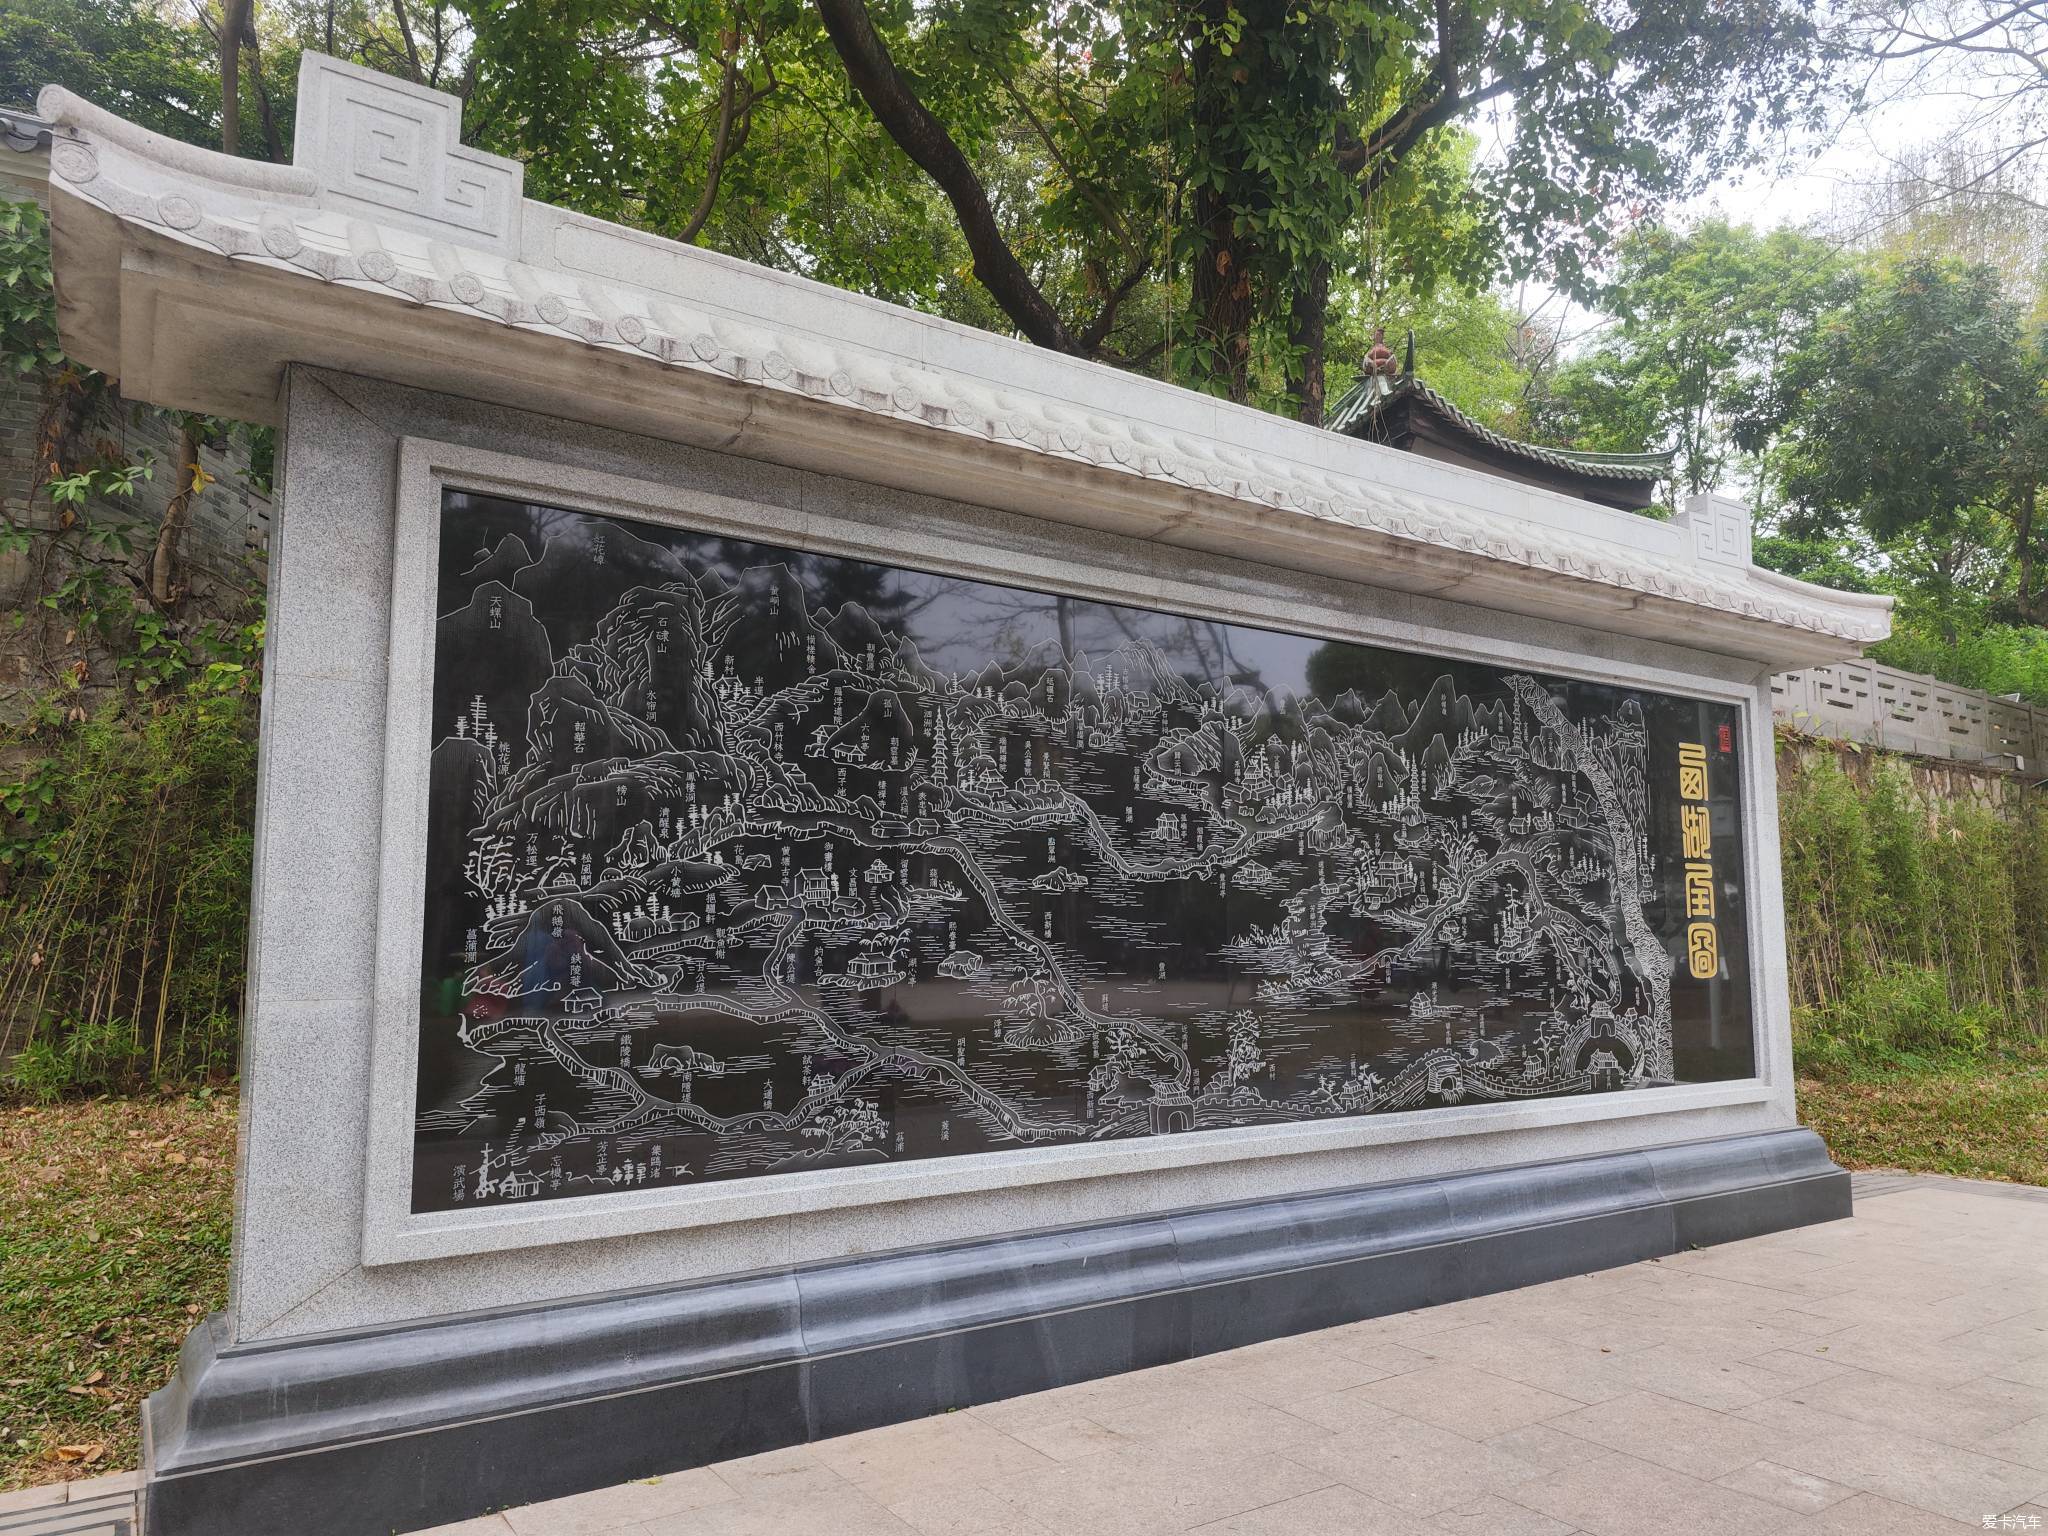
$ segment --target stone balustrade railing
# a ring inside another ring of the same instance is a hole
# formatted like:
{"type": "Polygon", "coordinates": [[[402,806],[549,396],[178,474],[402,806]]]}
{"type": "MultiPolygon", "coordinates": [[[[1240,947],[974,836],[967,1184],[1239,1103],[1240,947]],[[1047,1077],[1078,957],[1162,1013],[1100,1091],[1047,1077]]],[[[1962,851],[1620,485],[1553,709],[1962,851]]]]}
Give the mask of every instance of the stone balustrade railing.
{"type": "Polygon", "coordinates": [[[1860,659],[1826,664],[1777,675],[1771,683],[1773,713],[1778,720],[1814,734],[1866,743],[1894,751],[2028,772],[2041,772],[2048,761],[2048,708],[1957,686],[1860,659]]]}

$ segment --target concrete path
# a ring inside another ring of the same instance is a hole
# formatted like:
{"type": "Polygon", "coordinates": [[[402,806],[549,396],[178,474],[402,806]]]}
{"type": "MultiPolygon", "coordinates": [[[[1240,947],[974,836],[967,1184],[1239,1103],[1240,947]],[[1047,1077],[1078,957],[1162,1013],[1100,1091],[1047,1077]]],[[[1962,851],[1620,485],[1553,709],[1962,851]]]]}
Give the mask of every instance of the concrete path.
{"type": "MultiPolygon", "coordinates": [[[[1856,1218],[1472,1301],[1419,1311],[443,1526],[434,1536],[1172,1536],[1412,1536],[1465,1532],[1504,1535],[1896,1536],[1989,1529],[2048,1531],[2048,1190],[1880,1174],[1857,1176],[1856,1218]]],[[[106,1506],[33,1509],[0,1495],[0,1536],[118,1532],[106,1506]]]]}

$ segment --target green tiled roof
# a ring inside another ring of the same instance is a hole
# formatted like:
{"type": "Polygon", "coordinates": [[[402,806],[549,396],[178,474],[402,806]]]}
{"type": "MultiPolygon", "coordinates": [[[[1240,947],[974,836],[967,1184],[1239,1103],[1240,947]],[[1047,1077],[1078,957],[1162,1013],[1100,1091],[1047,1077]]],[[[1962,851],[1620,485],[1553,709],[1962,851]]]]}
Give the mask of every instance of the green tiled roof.
{"type": "Polygon", "coordinates": [[[1501,452],[1536,463],[1592,476],[1639,481],[1660,479],[1670,471],[1674,457],[1671,451],[1647,453],[1602,453],[1547,447],[1511,439],[1477,422],[1420,379],[1410,376],[1389,381],[1376,377],[1361,377],[1332,407],[1325,425],[1331,430],[1353,436],[1366,435],[1359,429],[1397,401],[1413,397],[1459,430],[1501,452]]]}

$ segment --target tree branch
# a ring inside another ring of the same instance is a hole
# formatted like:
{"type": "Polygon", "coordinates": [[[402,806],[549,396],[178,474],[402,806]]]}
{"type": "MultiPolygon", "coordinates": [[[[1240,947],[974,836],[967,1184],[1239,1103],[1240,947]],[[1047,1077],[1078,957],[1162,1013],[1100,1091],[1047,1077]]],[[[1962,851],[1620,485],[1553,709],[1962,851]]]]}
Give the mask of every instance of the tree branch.
{"type": "Polygon", "coordinates": [[[1106,297],[1097,315],[1080,336],[1079,345],[1091,356],[1099,350],[1112,331],[1120,305],[1152,270],[1152,257],[1147,253],[1140,256],[1126,275],[1106,297]]]}
{"type": "Polygon", "coordinates": [[[393,0],[395,16],[410,67],[410,78],[416,83],[425,83],[419,54],[412,26],[403,0],[393,0]]]}
{"type": "MultiPolygon", "coordinates": [[[[1447,69],[1440,57],[1429,73],[1429,93],[1410,101],[1367,141],[1340,148],[1335,161],[1346,174],[1364,174],[1375,187],[1424,136],[1462,114],[1506,94],[1526,92],[1575,65],[1575,55],[1567,52],[1544,62],[1498,76],[1489,83],[1468,92],[1457,91],[1455,63],[1447,69]]],[[[1617,52],[1636,40],[1639,29],[1632,27],[1613,34],[1607,44],[1617,52]]]]}
{"type": "Polygon", "coordinates": [[[874,28],[862,0],[813,0],[828,34],[856,90],[893,141],[929,176],[950,201],[973,259],[974,274],[1028,340],[1050,349],[1078,355],[1086,351],[1029,276],[1003,236],[981,182],[952,138],[910,89],[874,28]]]}
{"type": "Polygon", "coordinates": [[[736,60],[739,47],[739,34],[736,30],[727,33],[721,59],[722,76],[717,123],[704,186],[697,204],[685,227],[677,237],[681,243],[694,244],[715,203],[727,155],[734,114],[738,74],[736,60]]]}

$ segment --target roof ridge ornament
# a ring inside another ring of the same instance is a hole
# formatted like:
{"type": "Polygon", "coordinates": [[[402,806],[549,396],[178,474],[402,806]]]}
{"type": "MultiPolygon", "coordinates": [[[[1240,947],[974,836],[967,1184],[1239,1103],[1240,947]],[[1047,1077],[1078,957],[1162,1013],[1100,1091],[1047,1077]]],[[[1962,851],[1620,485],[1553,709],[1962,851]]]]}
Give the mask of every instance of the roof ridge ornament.
{"type": "Polygon", "coordinates": [[[320,193],[347,210],[456,243],[483,248],[518,260],[524,167],[519,161],[466,147],[461,142],[462,101],[452,94],[390,77],[310,50],[301,57],[294,139],[294,165],[314,173],[320,193]]]}

